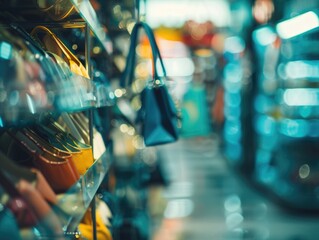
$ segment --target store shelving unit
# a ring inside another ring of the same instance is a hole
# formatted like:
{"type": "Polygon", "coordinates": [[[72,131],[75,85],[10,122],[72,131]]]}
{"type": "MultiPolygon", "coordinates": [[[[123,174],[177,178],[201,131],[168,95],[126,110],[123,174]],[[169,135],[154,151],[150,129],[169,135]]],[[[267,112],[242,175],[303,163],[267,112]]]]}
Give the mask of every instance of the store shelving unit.
{"type": "Polygon", "coordinates": [[[70,232],[74,232],[76,228],[81,220],[86,210],[90,205],[101,183],[108,171],[112,162],[112,157],[109,149],[107,149],[101,157],[94,162],[94,163],[80,179],[66,193],[59,195],[59,201],[53,210],[59,217],[63,225],[64,231],[70,232]],[[70,202],[71,204],[72,207],[70,209],[70,202]],[[67,214],[61,214],[61,212],[65,213],[67,214]]]}
{"type": "Polygon", "coordinates": [[[80,17],[83,19],[86,24],[88,24],[90,29],[95,37],[103,47],[107,54],[112,54],[113,50],[112,43],[109,36],[107,35],[103,29],[91,4],[89,0],[71,0],[78,12],[80,17]]]}
{"type": "MultiPolygon", "coordinates": [[[[20,7],[14,8],[6,6],[4,1],[0,1],[0,20],[3,28],[8,24],[14,22],[21,26],[31,29],[38,25],[42,25],[56,29],[66,29],[80,28],[85,31],[85,65],[90,76],[92,76],[91,69],[92,42],[99,45],[105,57],[109,58],[112,53],[112,44],[110,39],[107,35],[99,21],[95,12],[89,0],[70,0],[77,12],[64,20],[56,21],[49,20],[45,13],[35,10],[34,14],[24,10],[20,7]]],[[[111,149],[107,146],[106,150],[94,163],[83,176],[81,176],[77,183],[66,192],[58,196],[59,200],[58,204],[51,209],[59,218],[62,224],[64,232],[74,232],[87,210],[91,205],[92,209],[93,229],[96,229],[95,214],[95,195],[101,183],[108,171],[112,161],[111,149]]],[[[93,115],[92,110],[95,108],[106,106],[107,97],[97,93],[98,84],[89,79],[84,78],[75,74],[60,86],[65,86],[57,90],[54,93],[56,100],[54,105],[41,106],[27,115],[33,121],[37,121],[43,113],[81,112],[88,111],[90,136],[90,142],[93,149],[93,115]]],[[[25,108],[20,111],[16,109],[21,116],[26,117],[25,113],[31,109],[25,108]]],[[[11,114],[0,109],[0,119],[6,119],[6,114],[11,114]]],[[[97,239],[95,230],[93,230],[93,239],[97,239]]],[[[7,125],[0,124],[0,127],[7,127],[7,125]]],[[[17,122],[10,125],[21,124],[17,122]]],[[[42,238],[47,236],[39,236],[42,238]]]]}

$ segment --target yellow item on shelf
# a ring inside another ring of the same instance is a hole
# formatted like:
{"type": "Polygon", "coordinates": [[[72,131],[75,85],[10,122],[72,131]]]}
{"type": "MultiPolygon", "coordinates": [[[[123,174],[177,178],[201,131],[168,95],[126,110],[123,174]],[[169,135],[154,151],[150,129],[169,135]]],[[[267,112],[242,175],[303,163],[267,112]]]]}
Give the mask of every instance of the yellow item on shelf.
{"type": "Polygon", "coordinates": [[[43,44],[47,50],[59,55],[61,51],[64,56],[64,58],[68,64],[72,72],[76,74],[84,77],[89,79],[90,78],[88,72],[77,57],[67,48],[64,44],[51,30],[44,26],[37,26],[32,30],[31,35],[43,44]],[[44,38],[39,38],[39,33],[41,32],[46,34],[44,38]]]}
{"type": "Polygon", "coordinates": [[[70,134],[64,132],[62,126],[61,126],[56,122],[50,122],[45,128],[49,128],[55,132],[55,137],[66,150],[72,154],[72,156],[75,166],[77,169],[80,175],[84,175],[87,170],[91,167],[94,162],[92,147],[93,146],[87,145],[89,144],[82,143],[76,139],[70,134]]]}
{"type": "MultiPolygon", "coordinates": [[[[81,235],[82,239],[86,239],[90,240],[93,239],[93,222],[91,213],[91,209],[88,209],[83,218],[78,228],[81,233],[81,235]]],[[[96,211],[96,225],[97,239],[100,240],[112,240],[112,236],[110,231],[109,230],[104,224],[100,215],[98,211],[96,211]]]]}

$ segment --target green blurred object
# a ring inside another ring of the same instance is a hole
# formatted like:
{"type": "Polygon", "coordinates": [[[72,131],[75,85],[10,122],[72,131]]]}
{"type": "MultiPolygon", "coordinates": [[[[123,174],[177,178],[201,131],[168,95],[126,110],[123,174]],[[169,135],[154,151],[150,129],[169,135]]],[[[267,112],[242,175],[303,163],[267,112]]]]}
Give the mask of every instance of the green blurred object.
{"type": "Polygon", "coordinates": [[[206,136],[210,135],[211,129],[209,121],[206,100],[206,92],[204,86],[195,84],[193,84],[184,96],[182,104],[182,121],[181,136],[185,137],[206,136]]]}
{"type": "Polygon", "coordinates": [[[0,231],[1,239],[6,240],[10,240],[14,239],[16,240],[20,240],[22,239],[20,235],[19,228],[15,218],[11,211],[7,208],[3,208],[0,212],[0,223],[1,221],[0,227],[0,231]]]}

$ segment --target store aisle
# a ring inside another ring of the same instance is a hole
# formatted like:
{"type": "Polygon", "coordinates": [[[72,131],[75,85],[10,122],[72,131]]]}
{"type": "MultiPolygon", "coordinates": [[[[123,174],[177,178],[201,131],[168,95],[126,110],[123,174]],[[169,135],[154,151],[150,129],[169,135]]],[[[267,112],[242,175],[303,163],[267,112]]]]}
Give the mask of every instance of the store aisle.
{"type": "Polygon", "coordinates": [[[270,202],[250,187],[238,176],[230,171],[219,151],[217,137],[203,138],[184,139],[174,144],[166,145],[160,148],[166,171],[171,180],[171,184],[162,193],[164,219],[155,221],[156,227],[153,239],[178,240],[244,240],[312,240],[319,239],[319,216],[299,215],[289,213],[270,202]]]}

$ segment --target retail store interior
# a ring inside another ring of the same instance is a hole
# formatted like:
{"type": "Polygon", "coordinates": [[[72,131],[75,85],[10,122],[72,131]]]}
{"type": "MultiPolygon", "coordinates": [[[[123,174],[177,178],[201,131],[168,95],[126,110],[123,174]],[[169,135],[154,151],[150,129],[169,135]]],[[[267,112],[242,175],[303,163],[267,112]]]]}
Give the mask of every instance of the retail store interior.
{"type": "Polygon", "coordinates": [[[76,240],[319,240],[319,0],[52,0],[0,0],[0,240],[76,240]]]}

